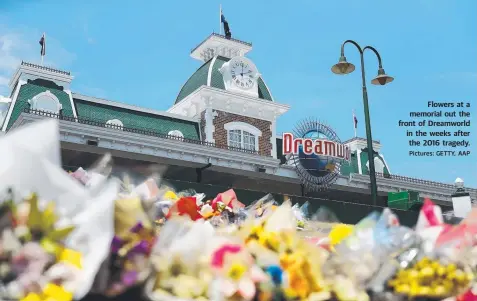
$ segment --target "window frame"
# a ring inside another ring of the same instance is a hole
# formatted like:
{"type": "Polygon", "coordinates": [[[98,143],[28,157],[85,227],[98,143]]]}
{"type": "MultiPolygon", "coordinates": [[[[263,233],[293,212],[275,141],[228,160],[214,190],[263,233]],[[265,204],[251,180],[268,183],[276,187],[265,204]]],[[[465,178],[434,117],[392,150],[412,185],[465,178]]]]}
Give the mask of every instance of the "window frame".
{"type": "Polygon", "coordinates": [[[184,139],[184,134],[179,130],[173,130],[169,131],[167,135],[171,137],[173,137],[173,139],[182,140],[184,139]]]}
{"type": "Polygon", "coordinates": [[[124,125],[122,121],[118,119],[110,119],[105,123],[105,127],[117,130],[124,130],[124,125]]]}
{"type": "Polygon", "coordinates": [[[241,122],[229,122],[224,125],[224,128],[227,132],[227,144],[230,148],[230,132],[234,130],[239,130],[240,132],[240,148],[243,149],[259,152],[259,137],[263,136],[262,135],[262,132],[257,128],[247,123],[241,122]],[[254,136],[255,144],[254,142],[255,149],[249,149],[245,148],[244,141],[244,132],[248,132],[250,134],[254,136]]]}
{"type": "Polygon", "coordinates": [[[39,111],[51,113],[56,114],[60,114],[60,113],[62,109],[62,105],[58,98],[49,90],[47,90],[47,91],[39,93],[32,98],[27,101],[30,105],[31,109],[39,111]],[[44,97],[51,99],[54,103],[55,102],[56,107],[56,111],[52,111],[52,110],[42,108],[38,106],[38,101],[44,97]]]}
{"type": "MultiPolygon", "coordinates": [[[[382,166],[382,171],[378,171],[376,169],[375,172],[384,174],[384,172],[387,166],[386,165],[380,157],[381,156],[376,156],[375,155],[374,160],[375,170],[376,168],[378,166],[382,166]],[[378,162],[379,164],[376,163],[378,162]]],[[[366,166],[369,172],[369,158],[366,164],[366,166]]]]}

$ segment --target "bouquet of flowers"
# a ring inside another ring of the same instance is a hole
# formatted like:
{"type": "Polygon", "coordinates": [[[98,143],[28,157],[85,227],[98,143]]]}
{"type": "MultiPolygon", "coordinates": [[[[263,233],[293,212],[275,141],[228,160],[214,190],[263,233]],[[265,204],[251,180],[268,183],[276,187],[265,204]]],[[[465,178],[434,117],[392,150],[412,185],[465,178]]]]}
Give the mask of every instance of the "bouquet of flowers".
{"type": "Polygon", "coordinates": [[[51,201],[44,209],[40,209],[37,195],[33,195],[15,204],[12,200],[4,201],[0,209],[1,229],[2,235],[0,240],[1,272],[0,276],[2,288],[0,294],[1,299],[41,300],[51,298],[61,300],[71,300],[81,278],[82,260],[82,254],[76,250],[70,248],[65,244],[65,240],[74,229],[74,225],[62,225],[57,224],[59,217],[55,211],[55,204],[51,201]]]}
{"type": "Polygon", "coordinates": [[[9,191],[0,197],[0,255],[1,259],[0,278],[0,298],[14,300],[67,300],[82,298],[90,289],[94,278],[99,269],[101,263],[107,255],[107,247],[112,236],[112,205],[117,192],[118,184],[108,180],[97,187],[95,193],[84,187],[61,169],[59,153],[58,125],[56,121],[43,121],[18,129],[0,139],[0,156],[9,160],[0,160],[0,192],[9,191]],[[95,234],[92,228],[99,230],[99,235],[95,234]],[[95,247],[98,252],[91,252],[95,247]],[[41,138],[36,133],[42,133],[41,138]]]}
{"type": "Polygon", "coordinates": [[[236,222],[245,206],[237,199],[235,192],[231,189],[219,194],[213,200],[205,200],[205,195],[196,193],[192,194],[177,196],[173,190],[169,189],[165,189],[162,198],[156,203],[156,207],[159,208],[156,220],[156,224],[163,224],[167,220],[175,216],[189,216],[193,221],[201,219],[209,221],[216,226],[221,225],[225,225],[236,222]]]}

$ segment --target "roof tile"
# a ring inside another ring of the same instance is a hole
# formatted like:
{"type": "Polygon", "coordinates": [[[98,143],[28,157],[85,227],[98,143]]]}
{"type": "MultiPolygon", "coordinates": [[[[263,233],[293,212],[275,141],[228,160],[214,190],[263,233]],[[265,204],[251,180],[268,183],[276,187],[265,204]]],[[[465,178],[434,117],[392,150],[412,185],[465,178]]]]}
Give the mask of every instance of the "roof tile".
{"type": "Polygon", "coordinates": [[[78,117],[101,121],[105,123],[109,120],[118,119],[122,122],[125,128],[132,128],[148,130],[167,135],[171,130],[180,130],[186,139],[200,140],[199,131],[199,126],[198,122],[188,121],[148,113],[140,112],[118,107],[95,103],[77,99],[74,99],[78,117]]]}

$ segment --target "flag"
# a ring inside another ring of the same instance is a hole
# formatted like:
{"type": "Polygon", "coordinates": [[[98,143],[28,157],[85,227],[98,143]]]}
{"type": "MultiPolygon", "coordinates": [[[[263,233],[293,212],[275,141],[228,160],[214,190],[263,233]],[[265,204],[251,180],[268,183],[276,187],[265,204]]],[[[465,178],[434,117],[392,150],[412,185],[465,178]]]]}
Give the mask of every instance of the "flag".
{"type": "Polygon", "coordinates": [[[357,129],[357,127],[358,121],[356,116],[353,110],[353,116],[354,128],[357,129]]]}
{"type": "Polygon", "coordinates": [[[227,38],[231,38],[231,34],[230,30],[229,25],[224,16],[222,10],[221,11],[221,23],[223,23],[224,31],[225,35],[227,38]]]}
{"type": "Polygon", "coordinates": [[[39,43],[41,46],[41,56],[45,56],[46,52],[46,43],[45,34],[43,34],[39,42],[39,43]]]}
{"type": "Polygon", "coordinates": [[[223,14],[223,12],[221,9],[221,22],[223,23],[227,23],[227,22],[223,14]]]}

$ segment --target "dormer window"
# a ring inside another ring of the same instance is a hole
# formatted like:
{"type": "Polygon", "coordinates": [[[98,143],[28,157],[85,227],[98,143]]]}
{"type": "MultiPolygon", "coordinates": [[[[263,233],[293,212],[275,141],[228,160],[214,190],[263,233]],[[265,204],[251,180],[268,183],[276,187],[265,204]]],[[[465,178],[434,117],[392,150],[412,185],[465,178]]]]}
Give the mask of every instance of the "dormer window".
{"type": "Polygon", "coordinates": [[[119,130],[123,130],[123,123],[118,119],[107,120],[105,127],[115,129],[119,130]]]}
{"type": "MultiPolygon", "coordinates": [[[[380,158],[376,156],[377,157],[374,157],[375,172],[383,174],[384,173],[385,165],[380,158]]],[[[369,171],[369,159],[368,162],[367,161],[366,166],[368,169],[369,171]]]]}
{"type": "Polygon", "coordinates": [[[184,136],[182,132],[178,130],[173,130],[169,132],[168,131],[168,136],[172,136],[173,139],[182,140],[184,139],[184,136]]]}
{"type": "Polygon", "coordinates": [[[59,114],[62,108],[62,106],[60,102],[56,96],[48,90],[37,95],[28,101],[28,102],[33,110],[41,111],[50,113],[59,114]]]}
{"type": "Polygon", "coordinates": [[[241,122],[231,122],[224,125],[224,127],[227,132],[227,139],[229,147],[238,148],[253,151],[258,151],[259,147],[258,140],[262,133],[259,129],[249,124],[241,122]]]}

